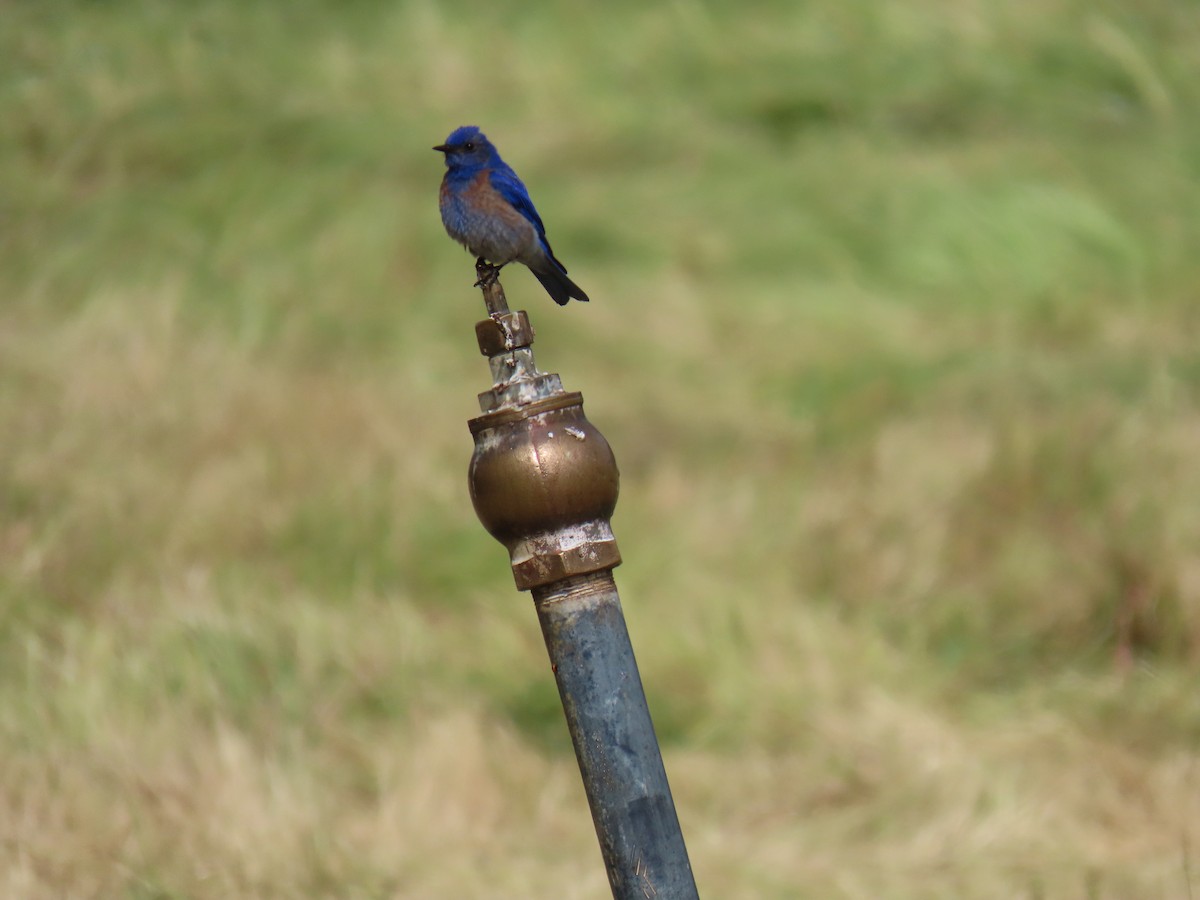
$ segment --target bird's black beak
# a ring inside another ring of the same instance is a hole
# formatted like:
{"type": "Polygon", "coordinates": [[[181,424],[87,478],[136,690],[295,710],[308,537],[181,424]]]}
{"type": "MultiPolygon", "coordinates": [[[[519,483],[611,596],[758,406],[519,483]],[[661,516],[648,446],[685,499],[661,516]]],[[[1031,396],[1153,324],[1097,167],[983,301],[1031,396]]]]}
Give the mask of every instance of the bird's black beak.
{"type": "Polygon", "coordinates": [[[450,151],[451,149],[450,145],[445,144],[432,147],[433,150],[445,153],[450,151]]]}

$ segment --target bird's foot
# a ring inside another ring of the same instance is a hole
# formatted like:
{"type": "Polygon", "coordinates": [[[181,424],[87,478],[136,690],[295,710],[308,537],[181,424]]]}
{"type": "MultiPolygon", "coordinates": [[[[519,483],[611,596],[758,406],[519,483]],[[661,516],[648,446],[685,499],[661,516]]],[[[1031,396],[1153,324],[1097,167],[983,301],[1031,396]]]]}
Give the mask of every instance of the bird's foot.
{"type": "Polygon", "coordinates": [[[481,257],[476,260],[476,272],[479,277],[473,286],[480,287],[489,287],[493,285],[497,282],[502,265],[492,265],[481,257]]]}

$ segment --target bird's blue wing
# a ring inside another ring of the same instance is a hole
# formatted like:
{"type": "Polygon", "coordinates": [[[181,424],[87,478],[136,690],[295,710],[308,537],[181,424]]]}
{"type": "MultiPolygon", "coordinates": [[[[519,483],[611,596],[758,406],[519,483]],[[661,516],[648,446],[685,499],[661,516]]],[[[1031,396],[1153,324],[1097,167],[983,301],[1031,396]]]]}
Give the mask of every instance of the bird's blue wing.
{"type": "Polygon", "coordinates": [[[540,238],[545,239],[545,229],[541,219],[529,196],[524,184],[511,168],[504,165],[491,169],[489,176],[491,185],[501,197],[535,225],[540,238]]]}

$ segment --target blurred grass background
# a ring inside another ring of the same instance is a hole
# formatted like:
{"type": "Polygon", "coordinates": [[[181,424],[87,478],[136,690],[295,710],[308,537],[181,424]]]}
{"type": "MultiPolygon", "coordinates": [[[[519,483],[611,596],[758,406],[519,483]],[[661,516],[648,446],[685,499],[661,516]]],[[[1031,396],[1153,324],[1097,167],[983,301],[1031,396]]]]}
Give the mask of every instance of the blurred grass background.
{"type": "Polygon", "coordinates": [[[529,184],[557,252],[595,301],[558,310],[524,270],[505,272],[510,304],[532,312],[542,369],[560,372],[615,448],[624,481],[615,527],[626,561],[617,575],[701,891],[705,896],[802,898],[1189,897],[1200,891],[1200,354],[1200,20],[1187,0],[843,3],[474,3],[6,2],[0,8],[0,894],[10,898],[607,897],[608,890],[532,608],[513,589],[504,551],[476,524],[464,484],[475,393],[488,385],[471,327],[482,314],[469,257],[443,234],[435,205],[442,160],[429,149],[458,124],[480,124],[529,184]]]}

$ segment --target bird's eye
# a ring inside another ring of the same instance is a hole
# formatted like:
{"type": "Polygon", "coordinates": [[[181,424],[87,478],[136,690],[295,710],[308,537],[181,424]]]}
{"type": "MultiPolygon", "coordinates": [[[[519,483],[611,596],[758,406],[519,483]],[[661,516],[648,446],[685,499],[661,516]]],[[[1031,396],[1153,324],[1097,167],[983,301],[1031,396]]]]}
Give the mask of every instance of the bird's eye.
{"type": "Polygon", "coordinates": [[[464,145],[464,149],[468,152],[472,152],[475,148],[474,142],[466,142],[464,145]]]}

